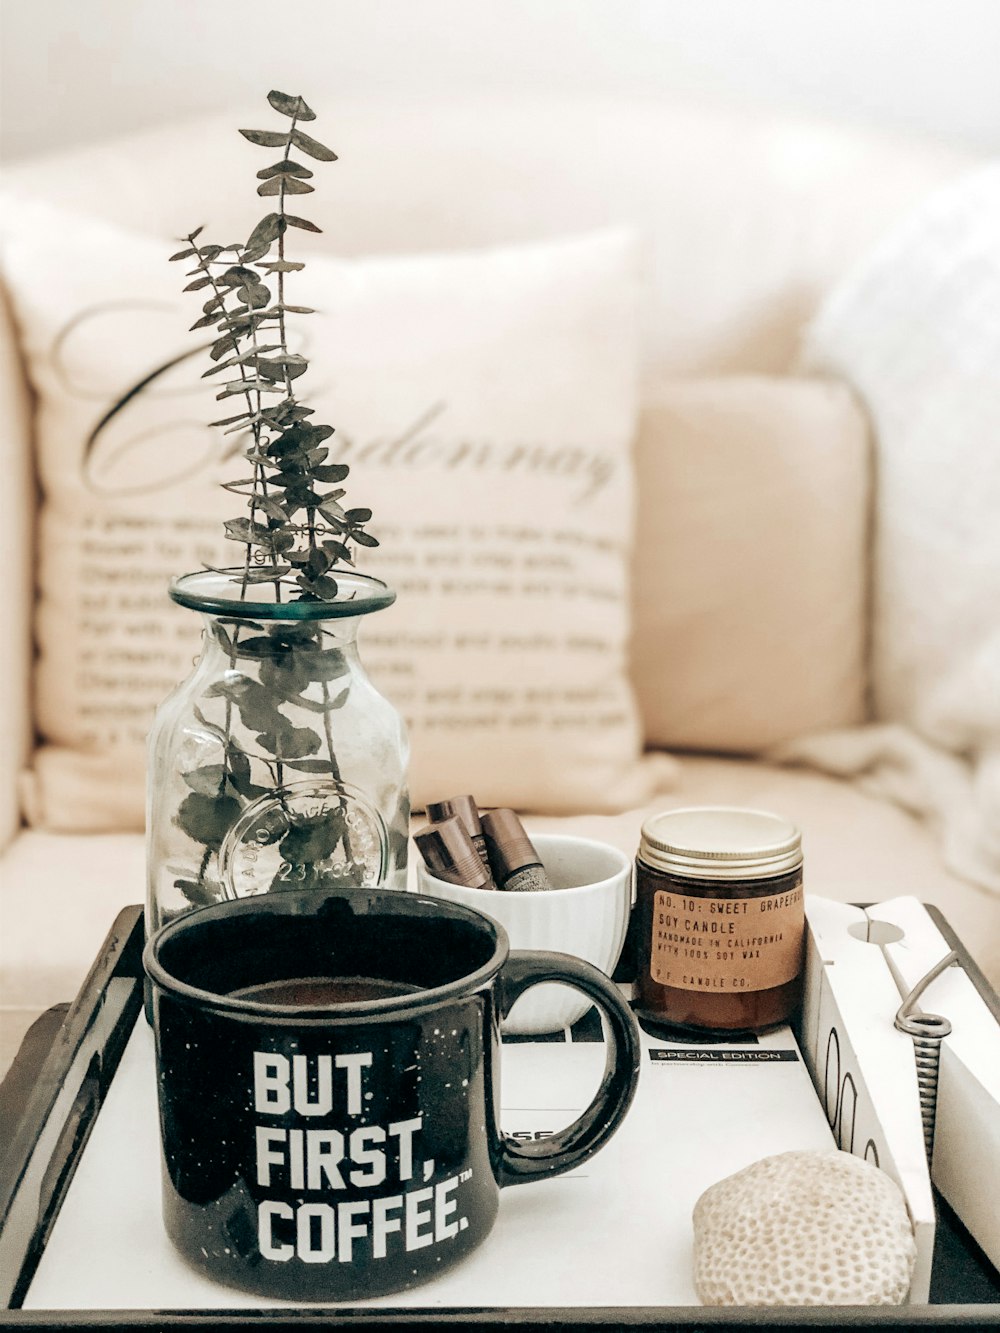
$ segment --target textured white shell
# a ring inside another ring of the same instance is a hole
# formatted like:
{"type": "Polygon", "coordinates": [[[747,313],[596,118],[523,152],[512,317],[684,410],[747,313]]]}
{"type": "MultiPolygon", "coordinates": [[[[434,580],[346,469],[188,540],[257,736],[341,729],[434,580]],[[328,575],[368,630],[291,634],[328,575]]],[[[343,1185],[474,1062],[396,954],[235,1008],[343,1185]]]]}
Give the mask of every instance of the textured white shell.
{"type": "Polygon", "coordinates": [[[903,1195],[891,1178],[874,1166],[844,1151],[792,1151],[763,1159],[711,1186],[697,1201],[694,1211],[694,1274],[697,1291],[704,1305],[793,1305],[900,1304],[907,1298],[917,1250],[903,1195]]]}

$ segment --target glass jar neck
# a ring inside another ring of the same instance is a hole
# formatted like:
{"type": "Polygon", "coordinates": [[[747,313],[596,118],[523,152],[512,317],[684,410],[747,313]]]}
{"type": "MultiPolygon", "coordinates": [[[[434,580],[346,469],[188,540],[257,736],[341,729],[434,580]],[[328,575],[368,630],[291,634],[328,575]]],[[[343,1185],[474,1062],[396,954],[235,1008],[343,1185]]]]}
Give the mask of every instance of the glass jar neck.
{"type": "Polygon", "coordinates": [[[395,593],[381,580],[353,571],[337,571],[337,595],[326,601],[304,598],[294,580],[285,579],[264,583],[259,582],[245,583],[241,569],[221,570],[212,569],[182,576],[172,583],[168,593],[176,603],[201,613],[263,623],[286,621],[301,623],[328,622],[339,619],[351,620],[392,605],[395,593]]]}
{"type": "Polygon", "coordinates": [[[310,621],[273,619],[263,622],[229,613],[201,612],[205,645],[229,658],[265,660],[281,656],[297,650],[311,651],[336,649],[348,657],[357,656],[357,638],[363,616],[316,619],[310,621]]]}

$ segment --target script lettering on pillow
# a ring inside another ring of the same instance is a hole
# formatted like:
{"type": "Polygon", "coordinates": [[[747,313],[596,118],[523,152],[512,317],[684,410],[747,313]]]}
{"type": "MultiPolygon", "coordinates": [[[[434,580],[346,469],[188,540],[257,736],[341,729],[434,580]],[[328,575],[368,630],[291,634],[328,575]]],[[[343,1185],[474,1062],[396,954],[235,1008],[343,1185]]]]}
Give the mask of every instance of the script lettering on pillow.
{"type": "MultiPolygon", "coordinates": [[[[345,260],[322,256],[310,261],[300,290],[320,312],[300,334],[311,363],[310,401],[337,426],[332,453],[352,465],[351,498],[372,508],[379,549],[365,553],[364,568],[395,586],[399,601],[364,627],[360,650],[369,671],[407,719],[412,745],[411,787],[415,806],[458,790],[472,790],[483,804],[555,811],[617,809],[642,802],[667,775],[669,764],[640,758],[641,732],[627,667],[637,352],[634,244],[625,232],[473,253],[345,260]]],[[[245,439],[205,426],[220,414],[197,335],[184,332],[196,314],[175,291],[165,242],[23,204],[5,220],[5,267],[38,399],[37,434],[41,487],[36,720],[42,741],[24,786],[31,821],[66,829],[142,826],[145,735],[155,706],[191,667],[200,626],[165,597],[171,576],[232,558],[220,534],[229,509],[219,483],[239,476],[245,439]]]]}

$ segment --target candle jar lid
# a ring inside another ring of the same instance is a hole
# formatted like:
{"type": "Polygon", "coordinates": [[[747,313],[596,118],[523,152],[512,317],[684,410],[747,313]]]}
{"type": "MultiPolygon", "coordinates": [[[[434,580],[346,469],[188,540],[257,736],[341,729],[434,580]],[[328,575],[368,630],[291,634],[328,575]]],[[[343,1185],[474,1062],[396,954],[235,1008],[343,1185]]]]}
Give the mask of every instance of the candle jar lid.
{"type": "Polygon", "coordinates": [[[648,818],[642,826],[639,859],[650,867],[686,878],[734,880],[778,877],[795,869],[802,864],[801,831],[788,820],[767,812],[736,807],[690,807],[663,812],[648,818]]]}

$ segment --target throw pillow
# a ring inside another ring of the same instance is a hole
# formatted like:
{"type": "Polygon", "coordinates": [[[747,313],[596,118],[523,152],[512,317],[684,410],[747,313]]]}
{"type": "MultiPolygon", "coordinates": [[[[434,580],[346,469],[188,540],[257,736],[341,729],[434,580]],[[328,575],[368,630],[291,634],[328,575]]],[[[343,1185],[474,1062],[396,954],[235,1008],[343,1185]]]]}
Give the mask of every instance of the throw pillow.
{"type": "MultiPolygon", "coordinates": [[[[870,787],[902,795],[907,805],[943,821],[949,865],[961,874],[1000,887],[1000,637],[995,610],[1000,603],[1000,453],[1000,163],[967,175],[929,198],[832,293],[809,331],[805,352],[808,365],[842,375],[854,384],[870,410],[876,435],[877,477],[873,647],[874,702],[879,719],[906,726],[926,744],[962,759],[966,781],[955,783],[953,771],[908,741],[903,729],[880,731],[856,751],[856,767],[870,787]]],[[[807,756],[822,763],[823,749],[807,756]]]]}
{"type": "Polygon", "coordinates": [[[849,389],[843,384],[762,376],[734,376],[685,381],[663,386],[644,403],[637,449],[639,493],[635,570],[634,678],[648,744],[750,754],[805,733],[859,722],[864,715],[869,461],[866,417],[849,389]]]}
{"type": "MultiPolygon", "coordinates": [[[[627,233],[604,234],[475,253],[343,260],[315,257],[289,293],[322,312],[301,322],[302,346],[311,359],[308,402],[337,427],[336,457],[351,464],[349,499],[376,512],[372,528],[383,544],[361,566],[396,586],[399,601],[362,627],[362,657],[378,683],[410,725],[414,804],[469,790],[484,804],[554,811],[622,808],[644,800],[663,776],[663,766],[640,760],[640,728],[627,670],[637,352],[635,246],[627,233]]],[[[30,821],[61,829],[138,827],[143,818],[144,740],[153,708],[191,666],[200,626],[165,597],[168,577],[227,557],[220,523],[236,511],[217,483],[238,475],[240,442],[203,424],[221,415],[197,337],[184,332],[201,310],[178,292],[178,266],[165,263],[171,244],[21,202],[6,209],[4,266],[37,399],[37,447],[40,481],[37,726],[42,740],[24,787],[30,821]]]]}

